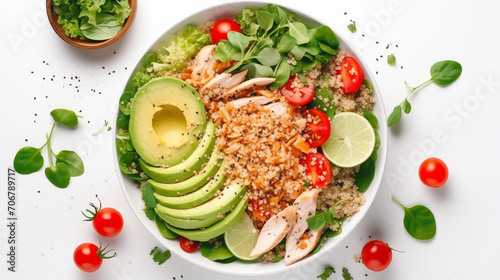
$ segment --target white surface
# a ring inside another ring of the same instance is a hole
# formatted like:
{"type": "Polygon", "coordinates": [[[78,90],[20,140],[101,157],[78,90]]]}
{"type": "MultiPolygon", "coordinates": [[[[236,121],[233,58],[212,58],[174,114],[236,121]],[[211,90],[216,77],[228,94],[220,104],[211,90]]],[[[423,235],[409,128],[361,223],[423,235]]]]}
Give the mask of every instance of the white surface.
{"type": "MultiPolygon", "coordinates": [[[[413,109],[389,135],[389,153],[383,184],[371,210],[354,232],[332,251],[306,266],[260,279],[315,279],[328,264],[338,271],[331,279],[342,279],[339,272],[345,266],[355,279],[431,279],[446,280],[495,278],[500,257],[500,242],[497,236],[500,214],[500,196],[497,159],[500,154],[500,120],[495,113],[500,103],[500,74],[497,33],[499,4],[484,0],[470,4],[451,0],[441,1],[366,0],[358,1],[274,1],[293,7],[329,25],[355,45],[375,75],[388,113],[408,93],[403,80],[415,86],[429,78],[429,68],[434,62],[445,59],[457,60],[463,65],[463,73],[459,80],[445,89],[429,84],[410,99],[413,109]],[[434,212],[437,220],[437,235],[431,242],[413,240],[405,231],[402,223],[403,211],[390,200],[392,195],[407,205],[424,204],[434,212]],[[353,258],[370,238],[384,240],[403,253],[394,252],[392,264],[383,272],[371,272],[353,258]],[[440,156],[448,165],[451,174],[448,183],[439,190],[422,186],[417,175],[418,164],[428,156],[440,156]],[[398,61],[397,67],[387,66],[386,55],[394,53],[398,61]],[[357,22],[358,32],[352,35],[346,27],[351,18],[357,22]]],[[[70,108],[84,116],[75,130],[57,127],[53,139],[54,150],[68,148],[78,151],[87,168],[83,176],[72,179],[68,189],[59,189],[48,183],[42,171],[26,176],[17,174],[17,273],[8,272],[5,260],[0,267],[0,279],[234,279],[234,276],[217,274],[189,263],[175,255],[160,267],[148,254],[158,243],[140,223],[128,205],[119,185],[113,159],[112,130],[92,136],[92,131],[101,127],[104,121],[113,119],[123,86],[139,58],[163,32],[183,18],[207,7],[226,3],[230,6],[233,1],[178,1],[175,6],[166,1],[140,1],[135,21],[128,33],[116,44],[102,50],[79,50],[64,43],[52,30],[45,16],[44,0],[6,2],[1,19],[1,69],[4,101],[1,113],[3,137],[0,152],[1,179],[0,214],[4,225],[0,227],[0,252],[6,260],[8,230],[7,226],[6,173],[17,150],[26,145],[41,146],[52,124],[49,112],[55,108],[70,108]],[[90,224],[82,222],[81,212],[96,195],[100,196],[104,205],[118,208],[125,217],[125,229],[115,238],[103,238],[97,235],[90,224]],[[99,271],[91,274],[81,272],[73,265],[72,254],[75,247],[82,242],[99,242],[107,243],[119,253],[118,257],[105,261],[99,271]]]]}

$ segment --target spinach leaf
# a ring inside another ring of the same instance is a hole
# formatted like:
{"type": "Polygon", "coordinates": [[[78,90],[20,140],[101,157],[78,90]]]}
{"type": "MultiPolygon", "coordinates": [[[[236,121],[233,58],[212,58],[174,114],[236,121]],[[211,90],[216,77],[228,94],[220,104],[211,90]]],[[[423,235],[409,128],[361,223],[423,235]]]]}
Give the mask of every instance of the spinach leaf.
{"type": "Polygon", "coordinates": [[[175,239],[177,236],[177,234],[173,232],[168,228],[166,226],[164,221],[157,215],[154,216],[155,223],[161,235],[167,239],[175,239]]]}
{"type": "Polygon", "coordinates": [[[68,167],[65,163],[59,162],[54,166],[50,166],[45,169],[45,174],[47,178],[51,183],[57,187],[61,188],[65,188],[69,185],[70,179],[70,171],[68,167]]]}
{"type": "Polygon", "coordinates": [[[399,105],[395,106],[393,112],[389,115],[388,120],[388,126],[392,126],[396,124],[400,121],[403,110],[407,114],[409,114],[411,110],[411,105],[407,99],[415,92],[422,87],[432,82],[438,85],[443,86],[447,86],[457,80],[461,74],[462,70],[462,66],[458,62],[450,60],[445,60],[436,63],[432,65],[430,70],[431,74],[431,78],[425,82],[415,87],[411,87],[405,82],[408,87],[409,87],[410,91],[406,97],[399,105]]]}
{"type": "Polygon", "coordinates": [[[50,112],[50,114],[57,123],[70,127],[74,127],[78,125],[78,117],[74,111],[66,109],[55,109],[50,112]]]}
{"type": "Polygon", "coordinates": [[[13,162],[14,168],[19,174],[30,174],[39,170],[40,170],[44,163],[44,159],[41,153],[41,148],[36,148],[27,146],[20,149],[16,154],[13,162]]]}
{"type": "Polygon", "coordinates": [[[422,205],[416,205],[410,208],[403,205],[398,201],[394,198],[392,198],[398,205],[402,207],[405,212],[404,221],[404,226],[406,230],[410,235],[416,239],[421,240],[430,240],[435,236],[436,232],[436,223],[435,218],[431,210],[426,207],[422,205]]]}
{"type": "Polygon", "coordinates": [[[304,44],[309,42],[310,38],[309,37],[307,28],[303,23],[299,22],[289,22],[289,33],[291,37],[295,38],[298,45],[304,44]]]}
{"type": "Polygon", "coordinates": [[[362,109],[364,117],[369,121],[369,122],[372,127],[375,128],[378,126],[378,120],[376,116],[369,110],[365,108],[362,109]]]}
{"type": "Polygon", "coordinates": [[[454,82],[461,74],[462,70],[462,66],[458,62],[449,60],[446,60],[435,63],[431,68],[430,71],[433,82],[441,86],[446,86],[454,82]]]}
{"type": "Polygon", "coordinates": [[[56,156],[55,154],[56,162],[57,163],[62,163],[66,164],[69,170],[71,176],[73,177],[82,175],[84,172],[84,165],[82,160],[78,155],[76,152],[68,150],[61,150],[56,156]]]}
{"type": "Polygon", "coordinates": [[[358,192],[359,191],[363,193],[368,189],[372,182],[375,174],[375,161],[373,157],[369,157],[366,161],[361,164],[359,170],[356,175],[355,178],[355,184],[358,188],[358,192]]]}
{"type": "Polygon", "coordinates": [[[202,242],[200,248],[201,255],[213,261],[222,260],[228,259],[234,257],[234,256],[223,242],[221,246],[216,247],[216,246],[215,242],[202,242]]]}

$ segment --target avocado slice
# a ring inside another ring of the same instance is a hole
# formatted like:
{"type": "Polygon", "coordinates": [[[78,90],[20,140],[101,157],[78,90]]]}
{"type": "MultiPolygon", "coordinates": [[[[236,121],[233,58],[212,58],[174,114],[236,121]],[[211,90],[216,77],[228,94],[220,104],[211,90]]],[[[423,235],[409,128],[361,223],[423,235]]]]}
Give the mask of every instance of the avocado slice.
{"type": "Polygon", "coordinates": [[[167,207],[178,209],[187,209],[195,207],[205,202],[214,197],[215,193],[222,188],[227,178],[224,176],[225,172],[225,167],[221,165],[221,167],[212,180],[208,182],[202,187],[190,193],[183,196],[178,196],[174,197],[170,196],[164,196],[157,193],[154,193],[155,198],[157,199],[158,203],[167,207]]]}
{"type": "Polygon", "coordinates": [[[149,177],[155,181],[163,183],[174,183],[186,180],[190,177],[199,172],[202,167],[210,158],[210,153],[213,149],[217,138],[215,134],[216,126],[212,121],[208,121],[204,135],[195,151],[185,160],[179,164],[174,166],[165,168],[152,166],[140,158],[139,162],[142,169],[149,177]]]}
{"type": "Polygon", "coordinates": [[[190,156],[198,146],[199,138],[203,135],[206,125],[206,112],[202,101],[196,90],[188,84],[179,79],[171,77],[163,77],[153,79],[140,88],[134,96],[130,112],[129,131],[132,142],[137,152],[144,161],[153,166],[173,166],[179,164],[190,156]]]}
{"type": "Polygon", "coordinates": [[[183,181],[176,183],[170,184],[164,183],[160,183],[150,179],[148,182],[153,188],[157,194],[164,196],[182,196],[194,191],[198,189],[212,179],[218,171],[223,161],[219,151],[214,150],[211,155],[210,159],[199,173],[183,181]]]}
{"type": "Polygon", "coordinates": [[[191,230],[187,229],[182,229],[165,223],[167,228],[179,235],[187,238],[191,240],[204,242],[216,237],[224,233],[233,226],[240,220],[244,213],[247,205],[247,199],[242,199],[229,214],[227,214],[225,218],[209,227],[191,230]]]}
{"type": "Polygon", "coordinates": [[[158,203],[155,208],[156,213],[163,219],[166,220],[170,217],[186,220],[186,224],[191,220],[198,220],[213,219],[214,217],[222,215],[229,211],[237,202],[243,198],[247,190],[247,187],[239,183],[234,182],[224,188],[219,196],[213,198],[198,206],[188,209],[176,209],[164,206],[158,203]]]}

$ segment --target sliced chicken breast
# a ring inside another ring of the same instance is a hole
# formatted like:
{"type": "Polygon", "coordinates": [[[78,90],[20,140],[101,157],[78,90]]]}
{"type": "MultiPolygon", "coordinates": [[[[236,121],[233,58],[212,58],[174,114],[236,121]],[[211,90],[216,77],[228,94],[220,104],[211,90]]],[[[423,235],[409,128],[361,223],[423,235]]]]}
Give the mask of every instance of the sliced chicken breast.
{"type": "MultiPolygon", "coordinates": [[[[316,202],[320,189],[312,189],[304,192],[296,199],[293,205],[297,208],[297,219],[288,234],[286,244],[285,264],[288,265],[293,263],[299,260],[305,256],[308,252],[304,254],[305,250],[298,250],[297,247],[300,247],[301,239],[303,235],[308,228],[307,219],[312,216],[316,214],[316,202]]],[[[312,248],[308,251],[312,250],[312,248]]]]}
{"type": "Polygon", "coordinates": [[[292,227],[295,222],[298,209],[294,206],[289,206],[276,215],[270,218],[265,224],[261,230],[256,245],[252,251],[249,257],[257,256],[266,252],[267,252],[276,246],[287,234],[292,227]]]}

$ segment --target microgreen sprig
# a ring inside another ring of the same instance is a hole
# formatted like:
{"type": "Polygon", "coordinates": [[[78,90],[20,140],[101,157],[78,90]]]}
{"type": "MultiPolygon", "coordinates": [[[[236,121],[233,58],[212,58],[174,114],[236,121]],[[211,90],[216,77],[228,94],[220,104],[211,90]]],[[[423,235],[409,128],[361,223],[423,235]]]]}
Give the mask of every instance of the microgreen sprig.
{"type": "Polygon", "coordinates": [[[428,84],[432,82],[440,86],[447,86],[457,80],[461,74],[462,70],[462,66],[458,62],[450,60],[445,60],[433,64],[430,70],[431,78],[427,81],[415,87],[410,87],[405,80],[405,84],[409,87],[410,91],[404,100],[400,104],[395,107],[391,113],[388,118],[388,126],[392,126],[398,123],[401,119],[402,113],[409,114],[411,110],[411,105],[408,100],[411,95],[419,89],[428,84]]]}
{"type": "Polygon", "coordinates": [[[50,182],[57,187],[61,188],[65,188],[69,185],[70,177],[79,176],[84,173],[84,167],[83,162],[79,156],[73,151],[63,150],[56,154],[52,148],[51,142],[56,124],[59,124],[70,127],[75,127],[78,123],[78,117],[73,111],[65,109],[55,109],[50,113],[55,122],[46,137],[46,142],[39,148],[31,147],[27,146],[20,149],[16,154],[13,162],[14,168],[19,174],[31,174],[41,169],[44,164],[44,158],[41,153],[44,148],[47,147],[48,159],[49,165],[45,170],[45,175],[50,182]]]}

